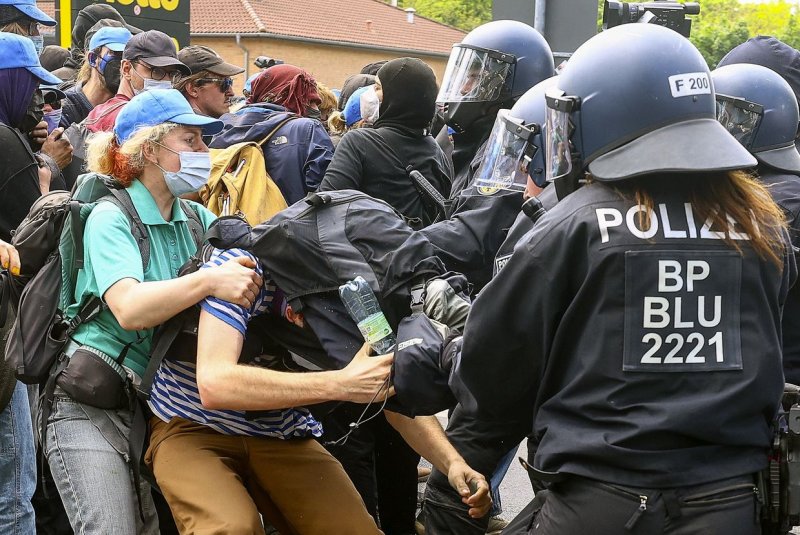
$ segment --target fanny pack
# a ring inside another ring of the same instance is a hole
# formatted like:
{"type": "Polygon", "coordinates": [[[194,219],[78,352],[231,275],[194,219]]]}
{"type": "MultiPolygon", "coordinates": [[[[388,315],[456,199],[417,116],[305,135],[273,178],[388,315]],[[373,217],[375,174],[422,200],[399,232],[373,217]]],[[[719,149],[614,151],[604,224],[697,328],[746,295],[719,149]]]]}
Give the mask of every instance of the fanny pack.
{"type": "Polygon", "coordinates": [[[112,410],[126,408],[130,406],[130,393],[131,380],[125,369],[114,359],[102,352],[91,347],[81,346],[69,357],[65,367],[57,377],[55,384],[59,387],[73,399],[78,402],[102,409],[112,410]]]}

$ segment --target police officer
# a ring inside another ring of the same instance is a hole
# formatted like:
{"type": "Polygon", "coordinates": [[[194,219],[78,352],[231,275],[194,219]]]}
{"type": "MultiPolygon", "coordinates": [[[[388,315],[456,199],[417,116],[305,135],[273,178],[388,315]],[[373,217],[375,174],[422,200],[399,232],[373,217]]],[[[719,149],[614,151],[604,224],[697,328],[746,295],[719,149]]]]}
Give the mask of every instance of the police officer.
{"type": "MultiPolygon", "coordinates": [[[[490,268],[494,274],[500,271],[511,256],[515,245],[534,225],[545,209],[551,208],[557,201],[552,186],[546,189],[544,145],[543,129],[546,114],[545,91],[556,83],[557,78],[553,77],[539,83],[525,93],[510,110],[500,110],[487,143],[484,157],[475,177],[475,187],[508,191],[528,198],[522,211],[517,203],[517,217],[490,268]],[[533,198],[538,195],[542,201],[533,198]]],[[[449,419],[447,431],[448,438],[462,455],[481,466],[484,474],[491,476],[493,500],[499,501],[496,489],[514,457],[519,441],[525,436],[521,429],[510,429],[503,423],[497,427],[492,421],[478,420],[458,406],[449,419]]],[[[451,490],[447,475],[435,470],[428,481],[425,498],[425,519],[426,533],[482,534],[487,531],[488,518],[472,519],[459,510],[462,498],[451,490]]],[[[418,333],[409,333],[408,338],[416,338],[418,333]]],[[[398,336],[406,335],[399,331],[398,336]]]]}
{"type": "Polygon", "coordinates": [[[465,329],[462,354],[452,382],[464,412],[505,427],[513,440],[532,431],[538,445],[532,468],[551,483],[550,494],[531,529],[533,534],[618,533],[759,533],[754,474],[766,467],[771,423],[782,394],[780,310],[797,273],[780,210],[762,185],[741,171],[757,162],[716,120],[714,95],[707,64],[691,43],[674,31],[656,25],[632,24],[606,30],[580,47],[547,95],[546,161],[548,175],[562,198],[517,245],[511,258],[474,303],[465,329]]]}
{"type": "Polygon", "coordinates": [[[552,51],[542,36],[530,26],[516,21],[492,21],[473,30],[458,44],[453,47],[437,100],[447,125],[452,129],[454,177],[451,190],[453,213],[451,218],[428,227],[422,231],[437,250],[437,255],[449,269],[465,274],[478,292],[491,278],[493,259],[523,201],[521,192],[473,185],[473,178],[483,158],[488,138],[499,110],[510,108],[529,88],[554,74],[552,51]]]}
{"type": "MultiPolygon", "coordinates": [[[[725,65],[711,72],[717,100],[718,119],[758,161],[758,174],[761,182],[767,185],[773,198],[785,213],[796,252],[800,246],[800,156],[795,145],[795,134],[800,117],[797,100],[791,86],[786,80],[774,71],[762,66],[742,63],[725,65]]],[[[790,291],[783,315],[783,363],[786,381],[795,384],[800,384],[800,289],[796,286],[790,291]]]]}

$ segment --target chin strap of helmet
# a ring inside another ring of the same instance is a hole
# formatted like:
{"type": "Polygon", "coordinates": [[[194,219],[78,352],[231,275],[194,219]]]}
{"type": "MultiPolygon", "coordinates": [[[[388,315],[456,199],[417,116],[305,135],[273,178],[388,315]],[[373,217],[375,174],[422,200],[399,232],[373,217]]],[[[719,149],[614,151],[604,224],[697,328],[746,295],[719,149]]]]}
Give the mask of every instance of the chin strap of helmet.
{"type": "Polygon", "coordinates": [[[581,185],[585,184],[584,174],[582,169],[583,163],[579,153],[573,152],[571,156],[572,164],[572,170],[567,174],[553,180],[558,200],[562,200],[567,196],[577,190],[581,185]]]}

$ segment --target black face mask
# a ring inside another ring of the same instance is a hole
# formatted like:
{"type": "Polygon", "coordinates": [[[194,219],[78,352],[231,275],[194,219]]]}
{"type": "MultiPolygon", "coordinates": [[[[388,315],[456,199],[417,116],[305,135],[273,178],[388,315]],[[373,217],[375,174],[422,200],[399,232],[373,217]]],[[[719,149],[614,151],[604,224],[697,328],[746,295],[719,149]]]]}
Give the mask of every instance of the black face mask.
{"type": "Polygon", "coordinates": [[[121,59],[114,59],[105,63],[105,65],[101,73],[104,79],[104,84],[108,91],[115,95],[117,94],[121,79],[121,59]]]}
{"type": "Polygon", "coordinates": [[[305,117],[314,119],[319,120],[321,119],[321,114],[320,110],[309,107],[306,107],[305,112],[305,117]]]}
{"type": "Polygon", "coordinates": [[[43,119],[44,113],[43,109],[44,103],[44,99],[41,90],[37,89],[33,95],[24,116],[20,122],[19,127],[20,131],[26,134],[31,132],[43,119]]]}

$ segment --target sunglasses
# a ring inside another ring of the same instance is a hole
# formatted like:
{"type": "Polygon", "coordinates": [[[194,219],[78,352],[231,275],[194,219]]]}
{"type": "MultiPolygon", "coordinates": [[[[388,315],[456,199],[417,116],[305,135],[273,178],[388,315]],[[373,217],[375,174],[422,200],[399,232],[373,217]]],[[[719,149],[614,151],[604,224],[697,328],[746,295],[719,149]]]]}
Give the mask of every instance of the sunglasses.
{"type": "Polygon", "coordinates": [[[203,83],[213,83],[217,84],[222,92],[224,93],[231,89],[233,85],[233,78],[201,78],[196,81],[203,83]]]}

